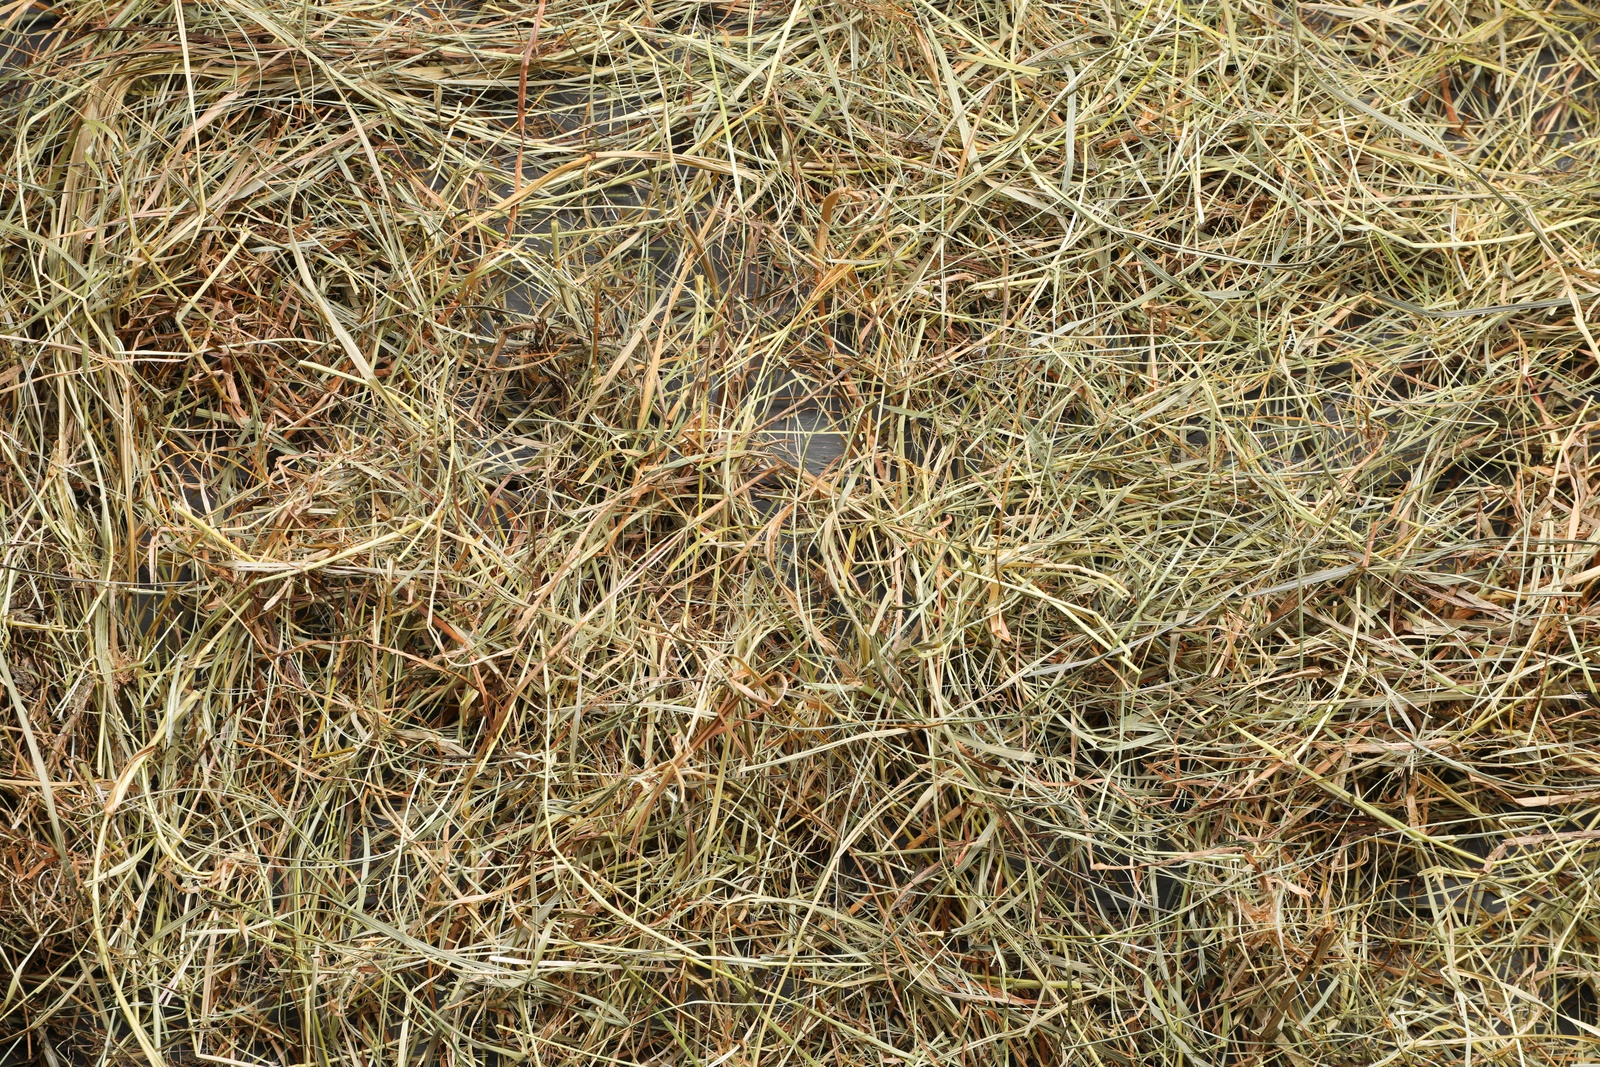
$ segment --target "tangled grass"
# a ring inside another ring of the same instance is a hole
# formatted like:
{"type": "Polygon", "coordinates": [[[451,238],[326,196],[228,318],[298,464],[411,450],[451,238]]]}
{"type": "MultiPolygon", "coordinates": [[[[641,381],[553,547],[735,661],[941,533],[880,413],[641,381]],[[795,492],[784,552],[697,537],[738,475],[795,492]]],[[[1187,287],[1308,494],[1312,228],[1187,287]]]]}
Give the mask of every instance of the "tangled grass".
{"type": "Polygon", "coordinates": [[[369,1],[9,2],[0,116],[0,688],[11,763],[0,775],[0,1061],[51,1064],[1264,1064],[1553,1063],[1593,1059],[1600,952],[1599,604],[1600,12],[1569,0],[1274,5],[1266,0],[641,0],[437,6],[369,1]]]}

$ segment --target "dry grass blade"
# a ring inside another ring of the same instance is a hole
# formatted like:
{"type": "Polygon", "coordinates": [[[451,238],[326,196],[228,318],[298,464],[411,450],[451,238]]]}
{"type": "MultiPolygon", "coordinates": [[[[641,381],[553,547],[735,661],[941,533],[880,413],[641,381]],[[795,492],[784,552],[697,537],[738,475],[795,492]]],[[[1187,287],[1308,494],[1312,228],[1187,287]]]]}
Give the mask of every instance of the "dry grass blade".
{"type": "Polygon", "coordinates": [[[0,699],[12,760],[0,773],[0,1062],[60,1064],[1326,1064],[1593,1061],[1600,1028],[1600,731],[1595,586],[1600,577],[1600,18],[1585,5],[1446,0],[1352,5],[1011,0],[542,0],[538,4],[66,1],[0,5],[0,699]]]}

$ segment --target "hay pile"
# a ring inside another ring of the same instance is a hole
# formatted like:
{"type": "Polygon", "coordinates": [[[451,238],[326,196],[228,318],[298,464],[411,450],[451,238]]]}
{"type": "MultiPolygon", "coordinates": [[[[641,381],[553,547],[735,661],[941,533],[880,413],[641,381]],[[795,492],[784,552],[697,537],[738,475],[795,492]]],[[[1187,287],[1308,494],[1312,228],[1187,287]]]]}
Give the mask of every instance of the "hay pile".
{"type": "Polygon", "coordinates": [[[1452,0],[1370,5],[1001,0],[541,0],[511,7],[295,0],[9,3],[0,114],[0,686],[9,758],[0,782],[0,1061],[63,1064],[1195,1064],[1546,1063],[1593,1058],[1600,951],[1600,605],[1600,346],[1600,13],[1579,3],[1452,0]]]}

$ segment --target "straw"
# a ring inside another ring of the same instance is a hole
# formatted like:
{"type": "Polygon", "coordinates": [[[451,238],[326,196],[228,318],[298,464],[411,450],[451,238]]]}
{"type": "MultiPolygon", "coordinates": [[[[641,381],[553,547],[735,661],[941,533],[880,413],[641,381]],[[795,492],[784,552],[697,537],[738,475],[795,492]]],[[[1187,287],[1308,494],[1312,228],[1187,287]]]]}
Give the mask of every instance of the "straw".
{"type": "Polygon", "coordinates": [[[1595,1058],[1600,780],[1594,586],[1600,571],[1596,484],[1600,19],[1584,5],[935,2],[148,3],[6,6],[0,97],[0,700],[14,756],[0,777],[0,1061],[60,1064],[1072,1064],[1577,1063],[1595,1058]]]}

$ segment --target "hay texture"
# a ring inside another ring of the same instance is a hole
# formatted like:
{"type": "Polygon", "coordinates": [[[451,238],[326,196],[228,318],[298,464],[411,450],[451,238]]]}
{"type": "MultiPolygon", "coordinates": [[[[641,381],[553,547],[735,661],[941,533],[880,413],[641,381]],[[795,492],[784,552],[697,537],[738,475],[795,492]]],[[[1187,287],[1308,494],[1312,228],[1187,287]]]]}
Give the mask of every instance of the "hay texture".
{"type": "Polygon", "coordinates": [[[1600,10],[1568,0],[1277,4],[1263,0],[530,0],[517,6],[298,0],[68,1],[0,6],[0,756],[0,1062],[49,1064],[761,1065],[1542,1064],[1595,1060],[1600,942],[1600,438],[1600,10]]]}

